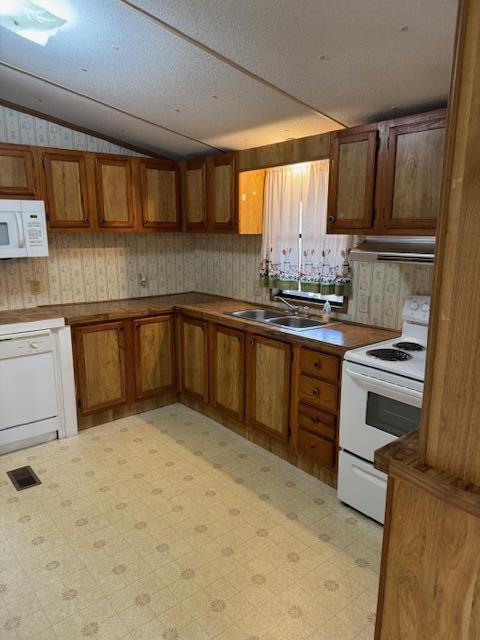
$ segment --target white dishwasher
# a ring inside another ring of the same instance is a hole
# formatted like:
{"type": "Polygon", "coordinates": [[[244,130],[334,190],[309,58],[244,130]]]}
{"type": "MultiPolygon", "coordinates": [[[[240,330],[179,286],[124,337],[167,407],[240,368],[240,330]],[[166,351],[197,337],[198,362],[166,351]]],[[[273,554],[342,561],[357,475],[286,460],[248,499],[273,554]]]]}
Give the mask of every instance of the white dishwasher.
{"type": "Polygon", "coordinates": [[[53,339],[50,330],[0,335],[0,445],[6,447],[20,440],[31,439],[35,440],[49,433],[55,439],[59,426],[59,409],[53,339]]]}

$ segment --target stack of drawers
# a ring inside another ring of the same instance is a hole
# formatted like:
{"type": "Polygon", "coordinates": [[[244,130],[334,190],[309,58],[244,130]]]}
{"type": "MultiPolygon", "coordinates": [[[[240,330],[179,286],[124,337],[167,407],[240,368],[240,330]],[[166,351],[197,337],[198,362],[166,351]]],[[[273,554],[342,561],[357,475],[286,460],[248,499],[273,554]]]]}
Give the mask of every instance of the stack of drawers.
{"type": "Polygon", "coordinates": [[[302,348],[300,348],[297,388],[297,452],[312,458],[322,466],[329,468],[335,467],[336,461],[336,437],[338,402],[338,383],[340,368],[340,363],[337,357],[302,348]]]}

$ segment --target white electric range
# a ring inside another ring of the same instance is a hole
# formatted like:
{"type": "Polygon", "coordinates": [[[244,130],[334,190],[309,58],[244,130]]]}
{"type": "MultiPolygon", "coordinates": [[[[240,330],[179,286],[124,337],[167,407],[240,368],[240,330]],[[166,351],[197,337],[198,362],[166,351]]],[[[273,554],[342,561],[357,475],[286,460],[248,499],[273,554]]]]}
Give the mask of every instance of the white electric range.
{"type": "Polygon", "coordinates": [[[403,325],[401,337],[349,351],[345,354],[342,377],[342,390],[340,420],[340,443],[338,489],[337,493],[340,500],[380,522],[384,522],[387,476],[373,468],[374,451],[419,426],[422,403],[430,304],[430,296],[414,295],[406,299],[403,310],[403,325]]]}

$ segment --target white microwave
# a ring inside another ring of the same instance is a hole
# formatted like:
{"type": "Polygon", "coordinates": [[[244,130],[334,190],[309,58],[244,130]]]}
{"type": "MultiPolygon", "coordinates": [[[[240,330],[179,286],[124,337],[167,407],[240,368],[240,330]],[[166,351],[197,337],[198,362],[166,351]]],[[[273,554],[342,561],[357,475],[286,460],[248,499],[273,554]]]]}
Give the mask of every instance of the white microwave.
{"type": "Polygon", "coordinates": [[[0,259],[11,258],[33,257],[48,256],[48,242],[44,202],[37,200],[0,200],[0,259]]]}

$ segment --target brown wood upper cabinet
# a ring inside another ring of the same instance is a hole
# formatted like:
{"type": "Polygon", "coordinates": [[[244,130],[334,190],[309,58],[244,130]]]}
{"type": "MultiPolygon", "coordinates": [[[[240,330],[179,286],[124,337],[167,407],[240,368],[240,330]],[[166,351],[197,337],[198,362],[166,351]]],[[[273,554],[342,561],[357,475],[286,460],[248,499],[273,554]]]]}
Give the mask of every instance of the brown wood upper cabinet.
{"type": "Polygon", "coordinates": [[[434,231],[440,206],[440,196],[445,138],[446,119],[444,113],[429,118],[402,124],[389,124],[387,131],[385,198],[383,221],[385,228],[390,230],[403,229],[434,231]]]}
{"type": "Polygon", "coordinates": [[[237,209],[236,205],[237,195],[235,155],[233,152],[207,158],[207,190],[208,226],[209,230],[223,232],[236,231],[237,227],[237,209]]]}
{"type": "Polygon", "coordinates": [[[95,159],[96,186],[97,200],[98,224],[100,228],[121,229],[133,229],[135,225],[135,192],[133,175],[134,167],[130,158],[111,154],[96,154],[95,159]]]}
{"type": "Polygon", "coordinates": [[[328,216],[329,232],[333,229],[339,233],[349,230],[370,228],[373,224],[375,175],[378,132],[367,127],[366,129],[342,130],[335,135],[332,142],[328,205],[328,216]]]}
{"type": "Polygon", "coordinates": [[[175,387],[175,346],[174,315],[168,315],[137,319],[133,320],[134,335],[136,398],[141,399],[158,395],[167,391],[173,391],[175,387]]]}
{"type": "Polygon", "coordinates": [[[87,163],[87,156],[84,152],[60,151],[48,151],[43,153],[42,160],[46,191],[46,206],[49,224],[49,228],[62,228],[69,229],[84,228],[89,229],[92,225],[91,212],[92,208],[89,196],[89,187],[87,163]]]}
{"type": "Polygon", "coordinates": [[[183,165],[183,205],[185,225],[185,231],[207,231],[207,168],[206,159],[202,159],[186,161],[183,165]]]}
{"type": "Polygon", "coordinates": [[[34,158],[30,147],[21,145],[0,145],[0,198],[10,198],[14,199],[18,198],[31,199],[38,197],[38,193],[37,182],[35,178],[34,162],[34,158]]]}
{"type": "Polygon", "coordinates": [[[249,425],[264,432],[275,439],[285,442],[289,440],[289,409],[290,387],[291,346],[287,343],[257,335],[247,334],[247,363],[249,390],[247,395],[248,401],[248,421],[249,425]]]}
{"type": "Polygon", "coordinates": [[[183,316],[181,323],[182,378],[182,388],[183,392],[195,399],[207,402],[209,397],[208,388],[208,326],[207,322],[191,317],[183,316]]]}
{"type": "Polygon", "coordinates": [[[334,132],[331,143],[327,233],[363,233],[371,235],[434,235],[439,206],[446,121],[446,109],[334,132]]]}
{"type": "Polygon", "coordinates": [[[149,159],[141,159],[140,164],[141,193],[142,211],[142,225],[144,230],[149,229],[168,231],[174,231],[181,229],[181,218],[179,188],[179,173],[178,164],[172,161],[149,159]]]}
{"type": "Polygon", "coordinates": [[[126,356],[128,325],[127,321],[115,321],[75,327],[73,332],[78,410],[81,415],[85,415],[123,404],[128,400],[128,389],[126,356]]]}
{"type": "Polygon", "coordinates": [[[244,417],[244,398],[245,392],[244,388],[245,372],[245,335],[243,331],[220,325],[214,324],[211,329],[210,367],[212,396],[211,401],[213,406],[241,421],[244,417]]]}

